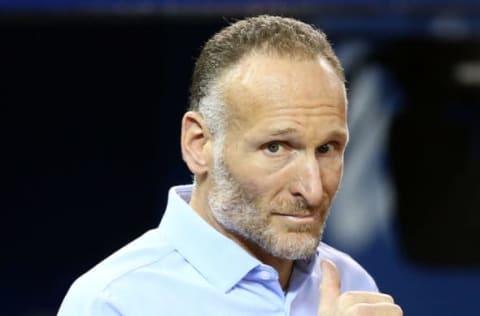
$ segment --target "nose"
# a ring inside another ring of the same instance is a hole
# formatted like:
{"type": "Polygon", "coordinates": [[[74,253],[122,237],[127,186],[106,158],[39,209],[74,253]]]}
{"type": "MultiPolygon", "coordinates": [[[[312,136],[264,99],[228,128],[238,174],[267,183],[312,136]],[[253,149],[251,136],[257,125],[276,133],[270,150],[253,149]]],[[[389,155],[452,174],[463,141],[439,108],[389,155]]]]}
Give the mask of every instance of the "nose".
{"type": "Polygon", "coordinates": [[[303,161],[299,161],[295,173],[294,180],[291,185],[291,193],[295,196],[302,197],[309,207],[317,207],[322,203],[323,195],[323,186],[319,164],[315,157],[306,157],[303,161]]]}

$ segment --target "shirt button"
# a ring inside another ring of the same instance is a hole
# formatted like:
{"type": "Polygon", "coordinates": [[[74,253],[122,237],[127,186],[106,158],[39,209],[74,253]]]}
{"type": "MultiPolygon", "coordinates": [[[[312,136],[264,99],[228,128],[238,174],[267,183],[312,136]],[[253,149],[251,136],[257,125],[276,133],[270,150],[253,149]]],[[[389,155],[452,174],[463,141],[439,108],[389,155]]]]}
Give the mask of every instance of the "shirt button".
{"type": "Polygon", "coordinates": [[[271,274],[267,271],[260,271],[258,275],[260,279],[265,280],[270,280],[271,278],[271,274]]]}

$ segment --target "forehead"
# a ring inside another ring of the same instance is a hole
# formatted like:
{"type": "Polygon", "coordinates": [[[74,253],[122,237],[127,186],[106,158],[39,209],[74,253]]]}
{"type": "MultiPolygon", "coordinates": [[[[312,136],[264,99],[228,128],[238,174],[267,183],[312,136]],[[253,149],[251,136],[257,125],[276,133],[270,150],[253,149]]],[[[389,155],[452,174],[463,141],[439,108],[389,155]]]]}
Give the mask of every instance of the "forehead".
{"type": "Polygon", "coordinates": [[[295,60],[285,57],[274,57],[256,53],[245,57],[221,78],[221,86],[227,105],[230,119],[239,124],[254,124],[258,119],[267,118],[273,119],[290,118],[298,116],[310,117],[327,116],[336,116],[342,118],[346,116],[346,99],[344,85],[333,69],[324,58],[320,57],[316,59],[300,60],[295,60]]]}

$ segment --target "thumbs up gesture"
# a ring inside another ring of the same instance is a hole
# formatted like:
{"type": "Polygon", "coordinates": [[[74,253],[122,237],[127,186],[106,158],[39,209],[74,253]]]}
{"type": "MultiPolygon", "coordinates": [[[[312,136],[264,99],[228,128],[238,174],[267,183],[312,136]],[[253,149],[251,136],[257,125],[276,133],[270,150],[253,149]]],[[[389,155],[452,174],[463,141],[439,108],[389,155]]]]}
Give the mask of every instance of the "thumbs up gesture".
{"type": "Polygon", "coordinates": [[[370,292],[352,291],[346,292],[342,294],[340,290],[341,285],[341,281],[340,275],[335,265],[327,259],[322,262],[322,282],[320,288],[320,303],[318,316],[402,316],[403,312],[399,306],[395,304],[392,297],[386,294],[370,292]]]}

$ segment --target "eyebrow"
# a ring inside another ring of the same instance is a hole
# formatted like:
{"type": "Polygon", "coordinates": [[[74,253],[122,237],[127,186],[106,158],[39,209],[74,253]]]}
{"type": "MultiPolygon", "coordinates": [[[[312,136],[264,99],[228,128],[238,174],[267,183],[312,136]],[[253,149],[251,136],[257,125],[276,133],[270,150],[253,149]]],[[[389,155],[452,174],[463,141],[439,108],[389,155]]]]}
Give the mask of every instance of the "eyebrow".
{"type": "MultiPolygon", "coordinates": [[[[290,127],[286,127],[288,128],[277,129],[279,130],[273,130],[270,134],[270,135],[275,137],[280,136],[284,136],[298,134],[298,130],[295,130],[297,129],[290,127]]],[[[341,139],[345,141],[348,141],[349,136],[348,135],[348,130],[340,129],[336,129],[331,131],[328,133],[328,138],[337,138],[341,139]]]]}
{"type": "Polygon", "coordinates": [[[335,129],[329,133],[329,137],[334,138],[340,138],[343,140],[347,142],[349,137],[349,135],[348,130],[342,129],[335,129]]]}

